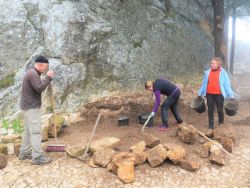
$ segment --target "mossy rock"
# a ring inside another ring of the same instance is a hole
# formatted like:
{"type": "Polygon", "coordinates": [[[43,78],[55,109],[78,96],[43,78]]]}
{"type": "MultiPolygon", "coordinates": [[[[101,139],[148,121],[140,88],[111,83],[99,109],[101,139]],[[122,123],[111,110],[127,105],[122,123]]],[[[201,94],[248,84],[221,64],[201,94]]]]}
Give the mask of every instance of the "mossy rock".
{"type": "Polygon", "coordinates": [[[65,120],[63,116],[58,114],[54,114],[56,115],[52,115],[49,120],[49,137],[53,138],[55,137],[54,126],[56,126],[57,131],[57,135],[59,135],[61,131],[62,126],[65,120]]]}

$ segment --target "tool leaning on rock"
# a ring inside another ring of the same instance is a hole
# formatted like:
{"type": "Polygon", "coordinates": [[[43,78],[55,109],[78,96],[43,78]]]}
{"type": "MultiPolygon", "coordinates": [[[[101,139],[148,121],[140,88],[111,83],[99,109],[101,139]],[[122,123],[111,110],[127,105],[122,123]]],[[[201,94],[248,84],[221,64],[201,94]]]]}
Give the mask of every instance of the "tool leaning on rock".
{"type": "Polygon", "coordinates": [[[53,124],[55,135],[55,142],[56,143],[47,145],[46,149],[44,150],[47,152],[64,152],[65,150],[66,145],[62,144],[58,144],[57,135],[57,127],[55,121],[55,115],[54,98],[52,84],[50,84],[46,89],[47,92],[47,89],[50,89],[51,93],[51,100],[52,112],[53,124]]]}

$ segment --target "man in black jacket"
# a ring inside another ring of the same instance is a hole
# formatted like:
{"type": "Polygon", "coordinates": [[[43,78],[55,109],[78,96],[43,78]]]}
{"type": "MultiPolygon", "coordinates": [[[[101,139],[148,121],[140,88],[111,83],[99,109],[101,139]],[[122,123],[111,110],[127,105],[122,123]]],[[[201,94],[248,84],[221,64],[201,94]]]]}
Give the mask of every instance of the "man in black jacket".
{"type": "Polygon", "coordinates": [[[40,75],[48,70],[49,64],[49,60],[42,56],[38,56],[40,57],[36,58],[34,67],[28,70],[25,74],[23,80],[21,95],[21,99],[20,106],[23,112],[24,118],[24,132],[22,138],[22,142],[20,150],[19,159],[22,160],[28,159],[32,159],[32,163],[37,165],[49,163],[53,160],[52,159],[44,155],[41,145],[42,137],[42,128],[40,108],[42,103],[41,98],[41,94],[50,83],[54,75],[54,71],[48,71],[45,79],[41,80],[40,75]]]}

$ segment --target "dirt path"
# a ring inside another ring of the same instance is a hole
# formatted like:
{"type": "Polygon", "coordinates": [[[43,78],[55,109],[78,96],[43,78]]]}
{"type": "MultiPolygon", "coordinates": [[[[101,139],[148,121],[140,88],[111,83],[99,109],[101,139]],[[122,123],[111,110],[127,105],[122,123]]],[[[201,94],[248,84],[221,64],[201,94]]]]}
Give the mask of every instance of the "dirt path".
{"type": "MultiPolygon", "coordinates": [[[[169,142],[176,142],[184,147],[188,150],[188,158],[196,157],[202,164],[201,169],[195,172],[189,172],[182,169],[167,162],[163,165],[157,168],[152,168],[147,164],[136,167],[135,174],[135,182],[131,184],[124,184],[113,174],[102,168],[91,168],[86,164],[76,159],[69,158],[63,153],[50,154],[54,159],[53,163],[42,166],[32,166],[29,161],[19,161],[15,156],[9,156],[9,162],[7,167],[0,171],[0,188],[10,188],[15,187],[19,188],[36,187],[58,187],[62,188],[93,187],[107,187],[111,188],[124,187],[128,188],[137,187],[143,188],[144,187],[181,187],[185,188],[190,187],[217,187],[221,188],[240,187],[250,187],[250,171],[239,164],[240,159],[250,167],[250,118],[249,114],[250,110],[250,101],[245,100],[241,103],[237,115],[233,117],[226,117],[226,122],[234,125],[237,135],[237,140],[234,146],[234,154],[238,160],[231,159],[227,157],[225,166],[219,166],[210,164],[208,160],[197,158],[196,152],[199,142],[191,146],[181,143],[175,136],[177,127],[171,124],[171,130],[168,132],[159,132],[157,126],[160,122],[160,117],[158,116],[155,121],[155,126],[151,128],[147,128],[146,131],[152,133],[160,138],[162,143],[169,142]]],[[[142,126],[137,123],[135,119],[131,118],[130,126],[118,127],[116,121],[103,121],[97,129],[97,133],[95,138],[106,136],[112,136],[121,138],[120,150],[126,150],[142,139],[137,135],[142,126]]],[[[94,121],[82,123],[81,125],[68,128],[60,138],[69,145],[80,145],[86,143],[92,128],[94,121]]],[[[196,128],[203,130],[207,128],[207,114],[198,114],[190,109],[186,106],[182,106],[181,113],[185,122],[193,124],[196,128]]],[[[174,122],[171,115],[170,123],[174,122]]]]}

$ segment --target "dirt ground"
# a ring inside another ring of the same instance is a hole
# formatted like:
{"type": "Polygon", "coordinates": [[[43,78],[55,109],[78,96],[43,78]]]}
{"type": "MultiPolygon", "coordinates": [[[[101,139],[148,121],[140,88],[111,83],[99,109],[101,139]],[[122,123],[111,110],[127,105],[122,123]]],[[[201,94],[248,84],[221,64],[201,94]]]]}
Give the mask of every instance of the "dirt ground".
{"type": "MultiPolygon", "coordinates": [[[[144,130],[159,137],[162,143],[177,143],[186,148],[188,154],[187,158],[198,160],[201,164],[201,169],[195,172],[189,172],[184,170],[179,167],[167,162],[157,168],[151,168],[147,163],[136,167],[135,172],[136,179],[134,183],[130,184],[124,184],[112,173],[102,168],[91,168],[86,164],[76,159],[69,158],[63,153],[49,153],[55,159],[51,164],[37,167],[30,164],[30,161],[24,161],[20,162],[16,157],[10,155],[8,167],[0,171],[0,187],[70,187],[68,188],[87,187],[188,187],[250,187],[250,170],[239,164],[239,160],[241,160],[250,167],[250,121],[250,102],[249,98],[245,98],[240,101],[240,107],[236,116],[230,117],[225,115],[225,124],[229,123],[233,125],[236,131],[237,137],[233,153],[237,160],[227,157],[225,166],[212,165],[208,160],[198,157],[197,151],[200,145],[198,141],[193,145],[182,144],[176,136],[177,125],[173,125],[175,121],[171,113],[169,120],[170,126],[170,130],[166,132],[159,131],[157,126],[161,124],[160,111],[154,120],[154,126],[144,130]]],[[[87,143],[98,113],[102,111],[103,114],[95,134],[94,139],[106,136],[116,137],[121,139],[121,143],[118,148],[121,152],[127,150],[133,145],[142,140],[140,133],[142,125],[137,122],[137,115],[141,112],[150,111],[152,104],[152,96],[144,93],[132,94],[129,97],[121,95],[115,98],[108,98],[89,105],[82,110],[83,120],[73,126],[66,128],[59,138],[59,142],[65,143],[69,146],[83,145],[87,143]],[[121,115],[128,115],[131,123],[127,126],[118,126],[117,118],[121,115]]],[[[205,131],[208,126],[207,113],[199,114],[190,108],[185,101],[181,100],[179,107],[180,112],[184,121],[194,126],[201,131],[205,131]]],[[[184,88],[183,98],[188,95],[190,99],[194,97],[193,91],[184,88]]],[[[217,115],[215,112],[215,120],[217,120],[217,115]]],[[[218,126],[216,121],[214,126],[218,126]]],[[[49,142],[53,142],[52,138],[49,142]]]]}

